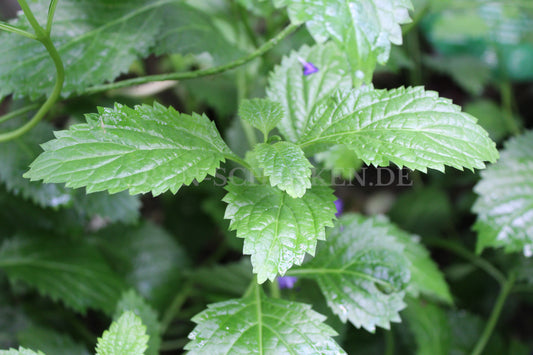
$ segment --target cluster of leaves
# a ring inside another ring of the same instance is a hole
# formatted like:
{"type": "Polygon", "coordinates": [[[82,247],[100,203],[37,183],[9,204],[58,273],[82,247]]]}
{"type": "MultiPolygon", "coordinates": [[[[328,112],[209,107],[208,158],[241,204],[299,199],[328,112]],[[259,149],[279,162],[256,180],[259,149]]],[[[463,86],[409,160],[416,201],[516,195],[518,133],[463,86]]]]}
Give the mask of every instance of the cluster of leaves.
{"type": "MultiPolygon", "coordinates": [[[[82,0],[20,0],[24,14],[0,27],[14,33],[0,33],[0,100],[6,97],[12,112],[55,91],[53,76],[59,60],[65,71],[61,102],[52,109],[52,122],[65,128],[54,132],[51,123],[38,123],[29,133],[1,143],[0,232],[0,282],[6,286],[0,296],[0,321],[10,318],[13,326],[0,331],[0,346],[23,346],[0,354],[87,353],[89,343],[98,354],[151,354],[183,348],[193,354],[264,353],[340,354],[366,343],[350,344],[351,326],[373,333],[406,319],[407,327],[393,328],[408,335],[398,348],[417,349],[419,354],[479,353],[485,347],[506,298],[516,282],[531,285],[530,260],[520,258],[513,263],[501,253],[495,260],[509,271],[508,276],[444,235],[455,234],[453,216],[464,217],[464,208],[455,214],[445,188],[454,188],[461,178],[436,176],[431,170],[444,172],[446,166],[462,171],[486,168],[474,190],[478,196],[473,206],[478,253],[488,246],[531,256],[533,252],[533,134],[520,131],[521,124],[505,104],[502,117],[477,119],[436,92],[419,86],[378,89],[372,82],[378,64],[409,68],[414,63],[399,60],[402,26],[410,21],[409,10],[441,57],[425,60],[430,69],[453,52],[447,51],[440,16],[456,9],[436,1],[409,1],[343,0],[136,1],[82,0]],[[398,197],[388,217],[346,213],[340,217],[331,183],[313,173],[315,168],[350,178],[361,165],[379,167],[395,165],[432,184],[398,197]],[[490,273],[501,283],[501,293],[486,329],[476,316],[451,310],[462,297],[453,294],[426,246],[431,244],[455,250],[473,264],[452,264],[447,276],[465,281],[475,264],[490,273]],[[297,32],[279,46],[292,51],[271,54],[233,72],[227,72],[263,54],[292,31],[297,32]],[[169,79],[194,79],[173,89],[171,103],[161,93],[169,79]],[[279,293],[280,277],[297,277],[298,288],[279,293]],[[20,37],[35,30],[35,21],[52,29],[37,39],[20,37]],[[158,56],[155,70],[167,70],[173,73],[150,76],[149,54],[158,56]],[[224,88],[229,81],[238,94],[232,105],[224,88]],[[499,153],[494,141],[514,134],[499,153]],[[473,324],[472,340],[456,336],[473,324]],[[129,90],[119,88],[148,82],[157,85],[129,90]],[[129,70],[139,77],[112,82],[129,70]],[[141,218],[139,194],[147,194],[144,213],[141,218]],[[88,96],[101,92],[120,96],[117,103],[105,96],[88,96]],[[92,325],[108,321],[114,319],[108,330],[92,325]],[[231,124],[226,123],[224,114],[238,114],[231,124]],[[237,262],[211,265],[247,254],[237,262]],[[93,112],[81,123],[77,113],[93,112]],[[192,109],[178,111],[169,104],[192,109]],[[148,220],[163,221],[167,229],[148,220]],[[220,78],[203,78],[220,72],[220,78]]],[[[503,104],[510,98],[510,80],[517,79],[503,59],[485,75],[508,82],[502,86],[503,104]]],[[[531,18],[500,5],[509,23],[520,22],[519,41],[527,42],[531,18]]],[[[493,5],[475,4],[471,8],[491,25],[493,5]]],[[[490,348],[516,353],[526,346],[517,341],[490,348]]],[[[488,108],[476,102],[467,111],[484,115],[488,108]]],[[[500,52],[505,38],[484,45],[500,52]]],[[[14,119],[1,127],[8,131],[24,124],[14,119]]],[[[466,195],[464,204],[469,210],[473,196],[466,195]]],[[[478,84],[479,96],[490,80],[478,84]]],[[[466,184],[476,179],[472,172],[466,184]]]]}

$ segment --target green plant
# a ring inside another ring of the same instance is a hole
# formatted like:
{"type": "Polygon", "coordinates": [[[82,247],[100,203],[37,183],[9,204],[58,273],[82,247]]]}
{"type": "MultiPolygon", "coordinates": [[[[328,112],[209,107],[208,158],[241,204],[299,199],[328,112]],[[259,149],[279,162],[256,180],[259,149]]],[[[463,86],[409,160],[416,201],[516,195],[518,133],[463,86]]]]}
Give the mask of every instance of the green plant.
{"type": "MultiPolygon", "coordinates": [[[[22,348],[1,354],[34,354],[29,348],[51,354],[87,352],[82,343],[96,345],[96,354],[155,354],[184,348],[193,354],[252,353],[338,354],[352,349],[350,333],[357,333],[345,323],[375,334],[377,327],[387,329],[384,353],[393,354],[395,347],[391,324],[406,319],[409,327],[395,330],[411,335],[395,350],[428,354],[448,354],[460,348],[481,355],[490,339],[505,302],[517,283],[527,288],[531,281],[529,258],[513,260],[497,254],[506,274],[478,255],[488,246],[531,256],[533,241],[532,133],[524,132],[512,112],[510,76],[502,87],[506,124],[497,137],[515,134],[500,155],[489,135],[473,116],[424,86],[377,89],[372,82],[377,67],[388,62],[392,44],[402,44],[402,25],[410,22],[411,1],[339,0],[210,1],[146,0],[17,0],[23,12],[16,20],[0,23],[0,52],[0,97],[7,101],[11,111],[0,118],[7,130],[0,134],[2,230],[0,256],[1,282],[10,287],[0,299],[15,306],[12,330],[22,348]],[[390,215],[404,230],[385,217],[343,212],[334,195],[335,176],[354,179],[362,166],[389,167],[407,168],[417,188],[394,204],[390,215]],[[446,249],[471,262],[464,270],[458,262],[449,275],[467,275],[475,265],[494,277],[502,288],[485,327],[459,313],[446,314],[447,307],[456,307],[448,285],[426,246],[446,249]],[[476,186],[476,255],[467,249],[453,223],[440,216],[452,213],[444,187],[422,186],[439,180],[431,171],[484,169],[487,162],[492,163],[476,186]],[[169,229],[183,233],[179,241],[153,220],[160,210],[169,229]],[[97,341],[94,323],[106,322],[111,315],[114,321],[97,341]],[[461,343],[461,329],[471,326],[474,339],[461,343]],[[176,86],[171,102],[183,109],[175,110],[162,92],[176,86]],[[148,208],[141,219],[139,194],[153,194],[143,199],[148,208]],[[54,308],[53,316],[25,306],[54,308]],[[154,54],[155,68],[139,60],[154,54]],[[48,114],[51,122],[65,129],[53,132],[52,124],[41,121],[48,114]],[[428,206],[434,204],[437,217],[428,215],[428,206]],[[19,117],[36,110],[25,124],[19,117]],[[194,330],[183,324],[192,316],[194,330]],[[224,233],[213,237],[214,224],[224,233]],[[118,78],[129,70],[134,78],[118,78]],[[277,49],[294,50],[283,56],[277,49]]],[[[415,24],[441,10],[438,3],[416,1],[415,24]]],[[[413,83],[420,79],[421,60],[410,72],[413,83]]],[[[505,348],[523,350],[519,341],[505,348]]]]}

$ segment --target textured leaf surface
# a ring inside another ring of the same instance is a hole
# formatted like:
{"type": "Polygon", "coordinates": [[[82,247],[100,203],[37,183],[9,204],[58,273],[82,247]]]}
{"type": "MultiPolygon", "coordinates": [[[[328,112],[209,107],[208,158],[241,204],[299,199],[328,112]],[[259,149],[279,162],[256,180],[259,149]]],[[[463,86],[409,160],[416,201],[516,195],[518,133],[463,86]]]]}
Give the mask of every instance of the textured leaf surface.
{"type": "Polygon", "coordinates": [[[328,150],[317,154],[314,157],[316,161],[323,163],[325,168],[331,170],[333,176],[342,176],[344,179],[349,180],[353,179],[356,173],[362,165],[363,163],[352,150],[343,145],[335,145],[328,150]]]}
{"type": "Polygon", "coordinates": [[[298,198],[303,196],[307,189],[311,188],[311,170],[312,166],[299,146],[289,142],[282,141],[274,144],[259,144],[255,146],[253,152],[248,160],[251,161],[253,167],[257,167],[263,170],[264,175],[269,177],[271,186],[276,186],[283,191],[285,191],[292,197],[298,198]]]}
{"type": "Polygon", "coordinates": [[[374,333],[376,325],[386,329],[390,329],[390,322],[400,322],[399,311],[405,307],[403,300],[406,288],[410,279],[409,263],[403,254],[404,248],[396,239],[388,228],[371,219],[366,220],[362,216],[350,214],[341,217],[339,225],[328,233],[327,240],[319,250],[315,258],[301,267],[291,271],[290,275],[299,276],[315,279],[333,312],[338,315],[343,322],[349,321],[358,328],[362,327],[374,333]]]}
{"type": "Polygon", "coordinates": [[[11,239],[5,240],[0,251],[0,268],[13,280],[21,280],[38,289],[40,293],[47,295],[56,300],[60,299],[68,306],[77,311],[84,312],[89,308],[102,310],[111,314],[125,286],[123,281],[111,270],[102,257],[92,246],[79,240],[75,242],[46,236],[40,237],[18,236],[11,239]]]}
{"type": "Polygon", "coordinates": [[[300,146],[305,147],[320,144],[344,144],[354,151],[367,164],[386,166],[391,162],[397,165],[420,170],[424,172],[429,168],[443,171],[445,165],[460,169],[485,168],[484,161],[494,162],[499,156],[494,143],[489,138],[487,132],[477,125],[474,117],[460,111],[459,107],[452,104],[450,100],[438,97],[437,92],[425,91],[422,87],[402,88],[391,90],[374,90],[370,86],[361,89],[335,93],[330,100],[316,108],[299,140],[300,146]]]}
{"type": "Polygon", "coordinates": [[[426,302],[422,300],[409,300],[407,308],[401,315],[405,318],[411,331],[414,335],[417,346],[417,355],[444,355],[455,354],[451,352],[451,329],[446,312],[441,308],[434,304],[426,302]]]}
{"type": "Polygon", "coordinates": [[[165,6],[160,18],[163,24],[161,28],[161,32],[157,39],[155,50],[156,55],[169,53],[192,54],[200,54],[206,51],[212,57],[215,64],[221,64],[232,60],[244,55],[243,51],[239,49],[236,45],[230,42],[216,25],[211,16],[197,8],[183,2],[175,2],[165,6]]]}
{"type": "MultiPolygon", "coordinates": [[[[57,48],[65,66],[66,76],[62,93],[67,96],[75,92],[81,92],[89,86],[107,81],[112,81],[122,73],[127,71],[134,60],[147,55],[160,28],[161,23],[160,18],[161,5],[172,0],[120,0],[111,2],[107,0],[62,0],[55,13],[52,39],[57,48]]],[[[55,68],[47,52],[41,43],[10,33],[0,33],[0,97],[15,92],[17,96],[29,96],[34,99],[50,92],[54,84],[55,68]]],[[[41,25],[45,26],[50,0],[30,0],[30,7],[41,25]]],[[[14,24],[23,29],[33,32],[31,26],[22,15],[14,24]]]]}
{"type": "Polygon", "coordinates": [[[500,160],[483,172],[481,181],[475,186],[474,190],[479,196],[472,209],[478,216],[474,229],[478,232],[477,251],[479,252],[486,247],[504,247],[505,251],[510,252],[523,250],[525,255],[531,256],[533,247],[533,131],[529,131],[524,134],[510,140],[505,144],[505,148],[501,153],[500,160]]]}
{"type": "Polygon", "coordinates": [[[294,264],[301,264],[306,253],[314,255],[317,240],[325,240],[325,227],[333,225],[332,221],[336,211],[334,203],[335,197],[330,187],[314,186],[301,198],[293,198],[276,188],[264,185],[248,185],[241,181],[235,180],[226,186],[228,193],[223,199],[228,205],[224,217],[231,220],[230,229],[237,231],[237,237],[244,238],[244,254],[251,255],[252,264],[259,283],[263,283],[266,279],[274,280],[278,273],[282,275],[294,264]]]}
{"type": "Polygon", "coordinates": [[[17,334],[17,338],[21,346],[30,349],[39,349],[46,354],[63,355],[88,355],[90,354],[84,346],[74,341],[69,335],[55,331],[50,328],[46,328],[31,326],[30,327],[17,334]]]}
{"type": "Polygon", "coordinates": [[[88,192],[108,190],[111,194],[128,189],[131,194],[145,193],[150,191],[156,196],[168,190],[176,193],[183,184],[189,184],[195,179],[201,181],[209,174],[214,175],[219,164],[230,151],[220,136],[214,124],[206,116],[180,114],[172,108],[166,108],[158,104],[137,106],[133,109],[116,103],[115,109],[99,108],[99,113],[87,115],[88,124],[73,125],[69,130],[56,132],[56,139],[42,145],[44,152],[31,165],[31,169],[24,175],[34,180],[42,179],[46,182],[66,182],[66,186],[75,188],[85,186],[88,192]]]}
{"type": "Polygon", "coordinates": [[[374,226],[388,229],[388,235],[394,236],[395,240],[404,247],[404,257],[408,260],[411,276],[407,290],[413,297],[418,297],[420,293],[438,299],[443,302],[452,303],[452,296],[443,275],[436,264],[431,258],[425,247],[419,243],[420,237],[406,232],[391,223],[387,219],[380,216],[373,218],[374,226]]]}
{"type": "Polygon", "coordinates": [[[372,51],[376,53],[380,62],[386,62],[389,56],[391,44],[402,44],[402,33],[400,25],[410,22],[408,10],[412,8],[411,0],[395,0],[387,1],[365,0],[275,0],[276,6],[287,6],[291,21],[297,23],[305,22],[309,30],[317,42],[324,42],[330,37],[347,48],[364,44],[370,47],[372,51]]]}
{"type": "Polygon", "coordinates": [[[311,354],[346,354],[331,337],[336,335],[335,331],[324,323],[325,317],[313,311],[310,305],[278,299],[270,299],[258,288],[247,297],[209,305],[207,309],[191,319],[198,325],[189,335],[190,341],[185,348],[191,354],[311,354]]]}
{"type": "Polygon", "coordinates": [[[104,331],[102,337],[98,339],[96,350],[96,355],[143,355],[147,348],[148,336],[146,333],[146,328],[142,323],[141,319],[132,312],[130,311],[125,311],[119,319],[113,322],[108,330],[104,331]]]}
{"type": "Polygon", "coordinates": [[[139,317],[142,323],[146,328],[146,333],[149,337],[146,351],[143,355],[158,355],[161,342],[160,326],[157,313],[151,306],[146,303],[144,299],[133,291],[127,291],[122,297],[118,303],[115,312],[114,320],[118,320],[123,313],[129,310],[139,317]]]}
{"type": "Polygon", "coordinates": [[[248,123],[262,132],[266,137],[270,131],[275,128],[282,119],[284,115],[283,109],[280,103],[271,101],[266,99],[253,99],[251,100],[247,100],[242,103],[239,108],[239,114],[240,118],[248,123]]]}
{"type": "Polygon", "coordinates": [[[44,355],[41,351],[36,352],[32,350],[21,347],[20,346],[18,350],[14,349],[4,350],[0,350],[0,355],[44,355]]]}
{"type": "Polygon", "coordinates": [[[351,87],[351,80],[349,74],[349,67],[342,54],[335,44],[329,43],[322,45],[316,45],[312,47],[303,46],[298,52],[293,53],[288,57],[284,57],[280,65],[276,67],[269,77],[267,95],[270,100],[278,102],[282,105],[285,114],[278,127],[280,131],[288,141],[296,141],[307,127],[309,116],[316,105],[328,97],[338,89],[347,89],[351,87]],[[304,76],[300,59],[314,64],[320,71],[310,75],[304,76]]]}

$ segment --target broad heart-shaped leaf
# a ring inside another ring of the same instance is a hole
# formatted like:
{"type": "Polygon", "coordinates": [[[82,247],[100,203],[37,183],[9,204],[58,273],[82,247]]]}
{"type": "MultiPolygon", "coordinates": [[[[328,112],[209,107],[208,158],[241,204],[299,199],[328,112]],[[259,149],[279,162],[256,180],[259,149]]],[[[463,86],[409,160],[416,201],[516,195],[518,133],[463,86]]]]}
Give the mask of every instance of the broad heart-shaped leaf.
{"type": "Polygon", "coordinates": [[[378,60],[383,63],[387,61],[390,51],[391,43],[402,44],[402,33],[400,25],[410,22],[408,10],[412,8],[411,0],[391,0],[387,1],[369,0],[273,0],[277,6],[287,6],[291,21],[297,23],[306,22],[308,29],[317,42],[325,42],[329,37],[340,43],[346,51],[353,52],[352,47],[368,46],[378,56],[378,60]]]}
{"type": "Polygon", "coordinates": [[[109,329],[104,332],[101,338],[98,338],[96,349],[96,355],[144,355],[146,350],[149,337],[146,333],[146,328],[142,323],[141,319],[131,311],[126,311],[115,321],[111,325],[109,329]]]}
{"type": "MultiPolygon", "coordinates": [[[[161,26],[160,15],[162,11],[161,6],[173,0],[120,0],[111,2],[107,0],[61,0],[60,6],[56,8],[52,33],[52,39],[64,63],[66,76],[62,94],[67,96],[75,92],[79,93],[89,86],[113,80],[122,73],[127,71],[134,60],[148,55],[161,26]]],[[[49,93],[54,85],[55,68],[47,52],[42,44],[36,41],[10,33],[0,33],[0,98],[14,92],[18,96],[40,97],[49,93]]],[[[45,26],[50,0],[29,0],[30,7],[41,25],[45,26]]],[[[34,32],[23,15],[13,24],[23,29],[34,32]]]]}
{"type": "Polygon", "coordinates": [[[478,239],[476,249],[479,253],[486,247],[504,247],[506,252],[511,252],[523,250],[526,256],[531,256],[533,247],[533,131],[528,131],[524,134],[512,139],[505,143],[505,148],[501,153],[500,160],[483,172],[481,181],[475,186],[474,190],[479,196],[472,209],[478,216],[474,228],[478,233],[478,239]]]}
{"type": "Polygon", "coordinates": [[[72,126],[66,131],[55,132],[56,139],[42,145],[44,152],[31,164],[31,168],[24,176],[35,180],[42,179],[46,182],[66,182],[66,186],[75,188],[85,186],[88,193],[98,191],[107,190],[111,193],[129,189],[130,194],[146,193],[150,191],[156,196],[168,190],[176,193],[183,184],[190,184],[194,179],[201,181],[209,174],[214,175],[225,155],[232,154],[220,136],[214,124],[205,116],[180,114],[172,108],[166,108],[157,103],[152,106],[147,105],[137,106],[133,109],[116,103],[115,108],[99,108],[99,113],[87,115],[88,124],[80,124],[72,126]]]}
{"type": "Polygon", "coordinates": [[[263,143],[255,146],[253,151],[247,158],[252,166],[263,170],[264,175],[268,177],[271,185],[276,186],[283,191],[286,191],[291,197],[298,198],[302,197],[311,186],[311,170],[312,166],[299,146],[289,142],[282,141],[274,144],[267,144],[263,143]]]}
{"type": "Polygon", "coordinates": [[[251,255],[253,270],[257,275],[258,282],[262,283],[267,279],[274,280],[278,274],[283,275],[294,264],[298,265],[302,263],[306,253],[314,255],[317,240],[325,240],[325,227],[333,226],[332,221],[336,211],[334,203],[335,197],[331,188],[324,186],[314,186],[301,198],[293,198],[276,188],[267,185],[251,184],[235,179],[226,186],[228,193],[223,200],[228,204],[224,218],[231,220],[230,229],[237,231],[237,237],[244,238],[244,254],[251,255]]]}
{"type": "Polygon", "coordinates": [[[84,312],[89,308],[101,310],[108,313],[112,312],[126,284],[115,274],[95,248],[82,240],[71,241],[59,238],[53,238],[49,236],[24,236],[20,235],[3,241],[0,251],[0,269],[5,272],[11,280],[21,280],[34,287],[41,293],[62,301],[69,307],[80,312],[84,312]]]}
{"type": "Polygon", "coordinates": [[[351,82],[348,65],[341,52],[335,44],[331,43],[316,45],[312,47],[304,46],[297,52],[293,53],[288,57],[284,57],[280,65],[276,67],[270,75],[268,83],[267,96],[270,100],[278,102],[282,105],[285,114],[277,127],[286,139],[295,142],[306,128],[309,120],[309,116],[316,105],[333,94],[338,89],[347,89],[351,87],[351,82]],[[308,75],[304,75],[301,60],[312,63],[318,68],[318,72],[308,75]]]}
{"type": "Polygon", "coordinates": [[[348,214],[342,216],[337,227],[329,232],[326,241],[319,249],[315,258],[301,267],[290,271],[290,275],[316,279],[332,311],[344,322],[349,321],[358,328],[363,327],[372,333],[377,325],[389,330],[391,322],[400,322],[398,312],[406,306],[403,300],[410,277],[409,264],[404,254],[404,247],[387,228],[372,219],[366,219],[360,215],[348,214]]]}
{"type": "Polygon", "coordinates": [[[184,347],[191,354],[330,354],[346,354],[331,337],[337,335],[335,331],[323,322],[325,317],[311,309],[311,305],[278,299],[268,298],[261,289],[258,287],[246,297],[208,305],[207,309],[191,319],[198,325],[189,335],[190,342],[184,347]]]}
{"type": "Polygon", "coordinates": [[[131,311],[139,317],[146,328],[146,333],[149,337],[146,351],[144,355],[159,355],[159,348],[161,344],[160,325],[156,311],[147,304],[143,298],[133,291],[129,291],[124,294],[118,303],[115,311],[114,320],[118,320],[123,313],[127,311],[131,311]]]}
{"type": "Polygon", "coordinates": [[[253,99],[242,102],[239,108],[239,116],[245,121],[262,132],[265,137],[267,137],[269,132],[277,126],[282,119],[284,115],[283,109],[280,103],[271,101],[266,99],[253,99]]]}
{"type": "Polygon", "coordinates": [[[190,54],[200,54],[206,52],[212,57],[215,64],[221,64],[235,59],[246,54],[233,43],[228,40],[217,26],[210,15],[182,1],[173,1],[173,3],[165,6],[159,18],[162,23],[161,32],[157,37],[156,45],[154,51],[156,55],[171,53],[190,54]]]}
{"type": "Polygon", "coordinates": [[[459,107],[452,104],[450,100],[438,97],[437,93],[432,91],[424,91],[423,87],[401,88],[390,90],[376,90],[369,86],[358,90],[340,91],[333,95],[329,101],[323,103],[316,108],[298,142],[302,148],[307,148],[315,145],[334,144],[344,144],[355,152],[365,163],[380,166],[388,166],[390,161],[397,165],[426,172],[427,167],[443,171],[445,165],[460,169],[485,168],[484,161],[494,162],[498,157],[498,153],[488,134],[481,126],[477,125],[474,116],[461,112],[459,107]]]}

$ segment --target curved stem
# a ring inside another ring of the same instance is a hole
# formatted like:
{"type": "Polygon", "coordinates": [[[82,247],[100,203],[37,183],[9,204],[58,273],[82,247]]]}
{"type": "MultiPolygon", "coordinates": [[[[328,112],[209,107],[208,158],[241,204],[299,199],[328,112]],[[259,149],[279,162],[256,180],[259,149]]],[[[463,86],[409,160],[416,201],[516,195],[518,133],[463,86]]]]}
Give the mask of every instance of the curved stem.
{"type": "Polygon", "coordinates": [[[197,78],[221,73],[240,66],[260,56],[274,47],[279,42],[297,29],[298,25],[292,24],[288,26],[277,35],[248,55],[226,64],[205,69],[187,72],[182,72],[162,74],[152,75],[135,78],[112,83],[94,86],[84,91],[83,94],[93,94],[104,91],[142,84],[155,81],[181,80],[197,78]]]}
{"type": "Polygon", "coordinates": [[[494,278],[500,285],[504,285],[507,281],[505,275],[499,270],[491,264],[477,255],[471,252],[465,248],[461,245],[448,240],[433,238],[428,238],[423,241],[430,246],[438,247],[444,249],[448,250],[465,259],[469,261],[474,265],[481,269],[494,278]]]}
{"type": "Polygon", "coordinates": [[[37,36],[31,33],[21,29],[17,27],[0,21],[0,30],[2,30],[13,33],[21,35],[31,39],[37,39],[37,36]]]}
{"type": "Polygon", "coordinates": [[[43,40],[48,36],[45,31],[40,25],[33,14],[26,1],[27,0],[17,0],[27,19],[30,24],[34,30],[38,40],[42,41],[43,40]]]}
{"type": "Polygon", "coordinates": [[[192,283],[188,283],[183,286],[182,290],[175,296],[172,302],[168,308],[163,315],[160,324],[160,328],[161,334],[164,334],[170,324],[177,314],[181,309],[183,305],[189,296],[193,288],[192,283]]]}
{"type": "Polygon", "coordinates": [[[35,126],[47,113],[58,99],[64,83],[64,69],[62,61],[50,37],[46,36],[40,40],[48,51],[54,63],[56,70],[56,81],[52,93],[29,122],[15,130],[6,133],[0,134],[0,142],[8,141],[16,138],[24,134],[35,126]]]}
{"type": "Polygon", "coordinates": [[[470,355],[480,355],[483,351],[486,345],[490,338],[496,324],[498,320],[504,304],[514,284],[516,277],[516,273],[511,273],[502,287],[485,328],[474,349],[470,355]]]}
{"type": "Polygon", "coordinates": [[[33,103],[20,109],[10,112],[2,116],[0,116],[0,123],[2,123],[14,118],[15,118],[28,112],[38,108],[41,104],[37,103],[33,103]]]}

